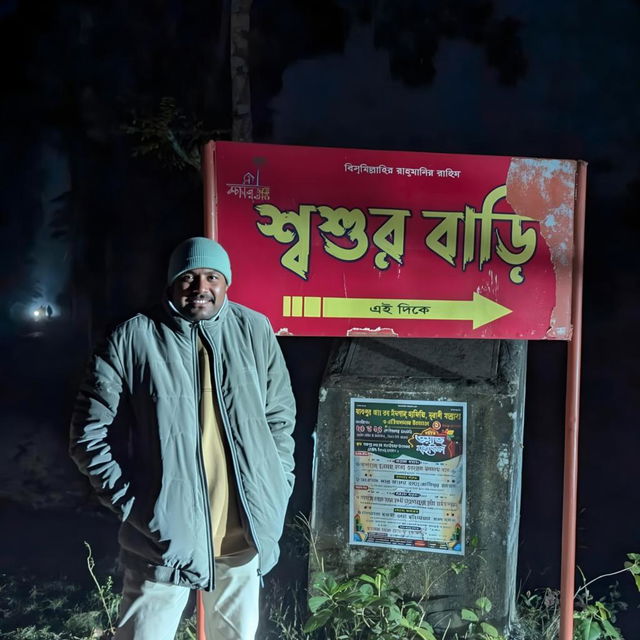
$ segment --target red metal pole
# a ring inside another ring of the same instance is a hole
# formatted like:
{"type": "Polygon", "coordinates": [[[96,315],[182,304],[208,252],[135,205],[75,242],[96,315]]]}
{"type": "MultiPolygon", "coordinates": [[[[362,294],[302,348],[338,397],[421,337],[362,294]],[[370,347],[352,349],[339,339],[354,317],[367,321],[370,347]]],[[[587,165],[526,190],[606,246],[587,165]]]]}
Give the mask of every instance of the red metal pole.
{"type": "Polygon", "coordinates": [[[582,324],[583,267],[586,188],[586,162],[578,162],[576,215],[574,222],[574,256],[572,280],[572,314],[573,332],[568,348],[566,402],[565,413],[565,440],[564,463],[561,576],[560,615],[560,640],[573,640],[573,622],[575,578],[577,493],[578,473],[578,447],[582,324]]]}
{"type": "MultiPolygon", "coordinates": [[[[217,220],[216,215],[217,205],[215,185],[215,170],[214,141],[210,141],[203,146],[201,165],[202,169],[204,216],[204,232],[205,236],[215,240],[217,236],[217,220]]],[[[202,594],[198,589],[196,601],[197,640],[206,640],[204,608],[202,594]]]]}
{"type": "Polygon", "coordinates": [[[217,219],[216,215],[217,205],[215,183],[215,157],[214,153],[215,141],[210,141],[203,146],[202,161],[202,176],[204,191],[203,195],[204,211],[204,230],[205,236],[215,240],[217,237],[217,219]]]}
{"type": "Polygon", "coordinates": [[[197,633],[197,640],[206,640],[205,622],[203,600],[202,595],[202,591],[198,589],[196,599],[196,611],[197,633]]]}

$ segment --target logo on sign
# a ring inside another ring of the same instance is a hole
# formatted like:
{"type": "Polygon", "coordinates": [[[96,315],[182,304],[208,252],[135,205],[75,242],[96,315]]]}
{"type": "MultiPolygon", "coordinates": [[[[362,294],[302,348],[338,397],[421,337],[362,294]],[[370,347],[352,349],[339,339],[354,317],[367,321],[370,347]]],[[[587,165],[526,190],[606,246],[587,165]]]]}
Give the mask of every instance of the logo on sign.
{"type": "Polygon", "coordinates": [[[257,168],[254,172],[248,171],[244,173],[239,183],[227,183],[227,195],[233,195],[241,199],[260,200],[268,200],[270,197],[270,187],[265,185],[260,184],[260,172],[257,168]]]}

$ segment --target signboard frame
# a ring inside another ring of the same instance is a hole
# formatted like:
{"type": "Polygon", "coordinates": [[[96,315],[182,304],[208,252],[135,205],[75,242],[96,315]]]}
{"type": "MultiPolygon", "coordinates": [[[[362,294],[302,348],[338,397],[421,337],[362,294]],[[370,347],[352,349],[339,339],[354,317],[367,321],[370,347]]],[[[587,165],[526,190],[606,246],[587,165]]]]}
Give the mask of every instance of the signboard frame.
{"type": "Polygon", "coordinates": [[[573,220],[578,162],[570,160],[305,147],[223,142],[216,144],[212,161],[217,168],[212,188],[220,223],[217,237],[229,253],[234,269],[233,299],[267,315],[277,335],[315,336],[516,339],[568,339],[571,331],[571,277],[573,220]],[[260,278],[255,278],[255,265],[260,264],[260,278]]]}

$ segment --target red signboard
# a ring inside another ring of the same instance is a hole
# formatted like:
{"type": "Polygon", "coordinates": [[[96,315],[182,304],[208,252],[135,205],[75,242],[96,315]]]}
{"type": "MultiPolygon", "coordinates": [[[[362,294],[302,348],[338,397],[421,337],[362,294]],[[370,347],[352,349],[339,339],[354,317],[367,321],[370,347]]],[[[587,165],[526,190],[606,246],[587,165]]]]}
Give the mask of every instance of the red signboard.
{"type": "Polygon", "coordinates": [[[229,298],[265,313],[280,335],[557,339],[571,339],[571,281],[577,161],[287,146],[219,142],[214,146],[213,179],[219,241],[230,253],[233,275],[229,298]]]}

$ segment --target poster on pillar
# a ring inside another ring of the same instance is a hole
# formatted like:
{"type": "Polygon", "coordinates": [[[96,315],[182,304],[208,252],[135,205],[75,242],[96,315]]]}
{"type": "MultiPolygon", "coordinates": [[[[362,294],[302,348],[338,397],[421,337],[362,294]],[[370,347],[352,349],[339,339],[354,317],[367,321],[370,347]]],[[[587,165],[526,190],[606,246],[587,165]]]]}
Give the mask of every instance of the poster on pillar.
{"type": "Polygon", "coordinates": [[[217,237],[230,254],[234,274],[229,298],[266,314],[278,335],[546,339],[571,339],[571,285],[577,161],[564,160],[268,145],[247,143],[216,142],[213,146],[212,174],[204,177],[214,185],[217,237]]]}
{"type": "Polygon", "coordinates": [[[466,403],[441,401],[435,402],[386,399],[352,398],[350,404],[350,522],[349,543],[356,545],[409,549],[441,553],[464,554],[466,478],[466,403]]]}

